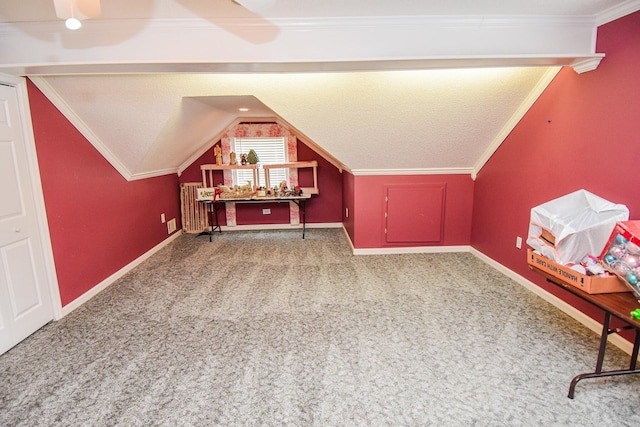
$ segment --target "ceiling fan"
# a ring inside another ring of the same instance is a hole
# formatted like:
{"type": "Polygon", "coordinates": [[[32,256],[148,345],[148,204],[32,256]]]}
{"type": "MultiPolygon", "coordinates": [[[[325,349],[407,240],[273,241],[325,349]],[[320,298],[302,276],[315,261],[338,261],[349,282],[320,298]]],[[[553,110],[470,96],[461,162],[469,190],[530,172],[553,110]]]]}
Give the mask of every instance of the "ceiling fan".
{"type": "MultiPolygon", "coordinates": [[[[81,21],[85,19],[95,18],[101,15],[101,11],[100,0],[53,0],[57,17],[65,20],[65,25],[72,30],[77,30],[82,26],[81,21]]],[[[242,6],[251,12],[258,13],[263,11],[271,7],[275,4],[276,0],[232,0],[233,2],[242,6]]]]}
{"type": "Polygon", "coordinates": [[[72,30],[78,30],[81,26],[81,20],[98,17],[101,13],[100,0],[53,0],[57,17],[65,20],[66,27],[72,30]]]}

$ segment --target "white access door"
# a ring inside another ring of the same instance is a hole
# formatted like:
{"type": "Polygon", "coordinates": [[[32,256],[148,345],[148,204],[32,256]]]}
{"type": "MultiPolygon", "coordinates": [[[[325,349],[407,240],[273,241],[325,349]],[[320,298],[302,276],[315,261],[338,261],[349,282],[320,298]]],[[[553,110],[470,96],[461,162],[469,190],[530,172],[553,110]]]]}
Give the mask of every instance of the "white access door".
{"type": "Polygon", "coordinates": [[[36,203],[34,196],[33,181],[30,170],[24,131],[25,125],[20,114],[17,87],[0,84],[0,354],[5,352],[48,322],[53,319],[53,305],[50,293],[50,285],[46,269],[41,235],[36,210],[36,203]]]}

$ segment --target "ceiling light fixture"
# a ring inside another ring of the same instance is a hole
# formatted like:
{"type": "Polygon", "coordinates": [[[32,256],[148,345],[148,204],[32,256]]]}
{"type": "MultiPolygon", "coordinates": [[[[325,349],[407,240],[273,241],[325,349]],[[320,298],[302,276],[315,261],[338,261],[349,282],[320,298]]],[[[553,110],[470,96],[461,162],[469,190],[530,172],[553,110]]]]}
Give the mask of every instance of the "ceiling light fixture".
{"type": "Polygon", "coordinates": [[[65,20],[65,25],[68,29],[75,30],[79,29],[82,25],[81,20],[85,19],[94,18],[100,16],[101,11],[100,4],[100,0],[53,0],[57,17],[65,20]]]}
{"type": "Polygon", "coordinates": [[[242,112],[246,112],[249,111],[249,108],[245,107],[241,107],[237,109],[242,112]]]}
{"type": "Polygon", "coordinates": [[[71,30],[75,30],[79,29],[82,25],[81,21],[72,16],[71,18],[66,19],[65,24],[66,27],[71,30]]]}

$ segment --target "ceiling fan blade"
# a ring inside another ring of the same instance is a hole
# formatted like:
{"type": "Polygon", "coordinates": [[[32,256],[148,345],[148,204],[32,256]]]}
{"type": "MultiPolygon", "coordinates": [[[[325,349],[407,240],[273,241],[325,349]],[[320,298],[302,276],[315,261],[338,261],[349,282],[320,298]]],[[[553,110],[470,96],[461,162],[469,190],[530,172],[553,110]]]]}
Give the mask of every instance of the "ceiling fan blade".
{"type": "Polygon", "coordinates": [[[79,20],[100,17],[101,9],[100,0],[53,0],[55,8],[56,16],[61,19],[66,19],[72,17],[72,16],[79,20]]]}
{"type": "Polygon", "coordinates": [[[256,13],[261,12],[271,7],[275,4],[276,0],[233,0],[237,3],[241,5],[252,12],[256,13]]]}

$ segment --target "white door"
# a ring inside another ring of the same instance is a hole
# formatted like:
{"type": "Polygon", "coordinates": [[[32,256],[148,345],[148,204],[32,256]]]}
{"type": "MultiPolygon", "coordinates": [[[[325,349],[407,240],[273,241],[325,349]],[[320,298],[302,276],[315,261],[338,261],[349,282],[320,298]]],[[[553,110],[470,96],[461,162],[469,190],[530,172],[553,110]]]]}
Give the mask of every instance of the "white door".
{"type": "Polygon", "coordinates": [[[36,205],[24,132],[24,125],[20,114],[17,87],[0,84],[0,354],[5,352],[48,322],[53,319],[53,306],[50,294],[50,285],[45,264],[42,240],[36,210],[36,205]]]}

